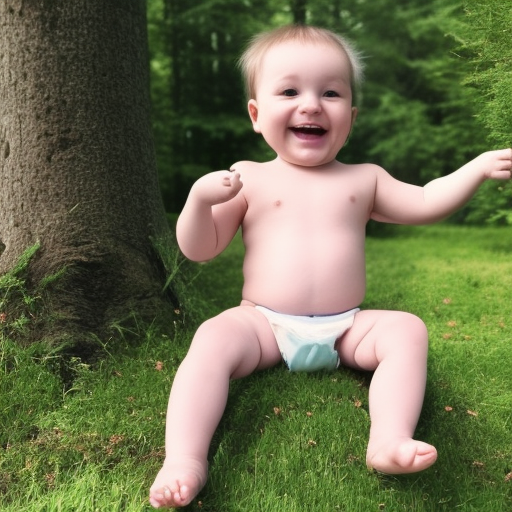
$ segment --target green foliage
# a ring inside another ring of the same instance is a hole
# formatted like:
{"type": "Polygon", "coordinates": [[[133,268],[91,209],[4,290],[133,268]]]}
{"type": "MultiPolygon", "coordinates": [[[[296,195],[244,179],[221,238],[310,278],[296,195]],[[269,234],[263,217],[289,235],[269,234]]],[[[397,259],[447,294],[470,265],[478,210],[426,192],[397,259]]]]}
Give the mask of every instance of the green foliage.
{"type": "MultiPolygon", "coordinates": [[[[476,118],[485,130],[483,135],[491,148],[503,148],[512,146],[512,48],[510,41],[512,26],[512,7],[509,2],[498,0],[491,0],[484,2],[477,0],[466,0],[464,4],[465,8],[465,16],[460,22],[452,24],[451,30],[458,42],[458,51],[464,56],[469,64],[465,79],[468,89],[472,89],[474,101],[477,107],[476,118]]],[[[468,222],[512,225],[512,184],[486,184],[476,198],[469,206],[468,222]]]]}
{"type": "Polygon", "coordinates": [[[39,242],[23,252],[13,269],[0,276],[0,338],[12,340],[22,345],[28,345],[34,342],[34,338],[39,339],[44,331],[43,342],[52,343],[62,349],[70,340],[63,337],[53,340],[53,326],[58,319],[57,314],[51,312],[51,305],[48,298],[48,289],[60,280],[67,271],[66,266],[54,273],[46,276],[37,282],[33,282],[30,276],[30,265],[38,253],[40,246],[39,242]]]}
{"type": "Polygon", "coordinates": [[[159,443],[165,417],[165,403],[175,369],[182,358],[188,341],[178,328],[172,339],[157,333],[155,329],[147,329],[136,348],[130,339],[118,341],[116,355],[108,353],[94,364],[85,364],[78,358],[68,361],[75,373],[73,386],[64,391],[58,373],[51,362],[54,356],[48,349],[22,348],[17,344],[6,342],[1,347],[9,353],[3,360],[0,373],[1,403],[0,506],[1,510],[50,511],[81,510],[85,511],[104,510],[133,511],[143,510],[146,499],[148,474],[155,471],[162,453],[159,443]]]}
{"type": "Polygon", "coordinates": [[[250,34],[263,29],[269,12],[264,3],[256,8],[251,1],[227,0],[204,1],[200,0],[156,0],[151,2],[148,10],[152,77],[153,117],[159,173],[164,198],[168,211],[180,211],[191,185],[197,177],[212,170],[228,168],[233,162],[247,157],[256,141],[246,114],[243,88],[236,65],[236,61],[250,34]]]}
{"type": "MultiPolygon", "coordinates": [[[[359,115],[348,145],[339,153],[340,160],[357,163],[370,161],[381,165],[398,178],[418,185],[453,171],[488,148],[486,139],[489,129],[479,122],[484,114],[479,99],[488,100],[490,92],[481,93],[474,86],[468,87],[462,83],[475,69],[468,56],[474,49],[461,50],[453,35],[460,40],[459,31],[472,35],[473,28],[467,21],[485,19],[490,28],[496,26],[504,35],[501,45],[493,50],[487,47],[481,58],[492,63],[506,45],[506,6],[499,7],[500,21],[495,26],[494,11],[475,0],[474,15],[467,20],[458,0],[411,1],[363,0],[351,4],[338,0],[266,0],[261,2],[232,0],[153,0],[148,7],[152,76],[153,114],[159,171],[167,210],[176,212],[181,210],[192,183],[200,176],[213,170],[228,168],[233,162],[246,159],[260,161],[274,158],[261,137],[253,132],[246,111],[243,89],[236,61],[246,43],[254,33],[288,23],[300,21],[332,29],[352,39],[365,55],[366,75],[359,115]]],[[[510,103],[510,81],[498,80],[498,75],[511,61],[509,44],[496,66],[479,66],[479,82],[485,78],[492,86],[493,118],[501,117],[501,126],[494,119],[492,132],[507,134],[511,131],[502,121],[510,103]]],[[[460,223],[473,211],[472,222],[481,222],[483,217],[476,201],[455,218],[460,223]]],[[[481,31],[481,42],[490,38],[481,31]]]]}
{"type": "Polygon", "coordinates": [[[480,225],[486,223],[492,225],[512,225],[512,187],[510,183],[490,182],[484,183],[467,208],[468,211],[465,217],[465,223],[480,225]]]}
{"type": "MultiPolygon", "coordinates": [[[[16,443],[32,439],[37,436],[38,428],[37,424],[39,416],[59,407],[62,396],[62,390],[59,376],[55,371],[58,367],[56,363],[56,354],[47,346],[43,344],[34,344],[24,348],[0,334],[0,444],[5,450],[16,443]]],[[[4,484],[0,479],[0,494],[4,484]]]]}
{"type": "MultiPolygon", "coordinates": [[[[153,245],[158,255],[164,266],[167,277],[162,291],[171,290],[175,297],[176,301],[174,312],[174,324],[187,325],[197,322],[198,318],[203,318],[205,313],[205,305],[198,295],[195,285],[195,281],[200,272],[200,270],[184,257],[176,244],[168,240],[153,240],[153,245]]],[[[138,328],[136,332],[141,332],[138,328]]]]}
{"type": "Polygon", "coordinates": [[[512,116],[510,110],[512,103],[512,45],[510,44],[512,28],[512,7],[509,2],[504,2],[500,0],[491,0],[484,2],[473,0],[466,0],[465,4],[466,16],[466,24],[460,36],[464,49],[470,53],[474,69],[467,79],[470,84],[477,88],[480,110],[478,116],[487,129],[489,141],[496,147],[508,147],[512,145],[512,116]]]}
{"type": "Polygon", "coordinates": [[[9,272],[0,276],[0,337],[19,336],[27,335],[29,329],[29,325],[34,322],[39,311],[42,303],[40,295],[36,292],[35,294],[28,291],[26,280],[27,269],[31,260],[40,248],[38,243],[25,251],[21,256],[13,269],[9,272]]]}
{"type": "Polygon", "coordinates": [[[453,171],[481,151],[480,128],[474,119],[470,93],[461,84],[465,69],[464,63],[454,57],[451,51],[453,44],[445,35],[446,16],[454,16],[456,2],[400,2],[398,6],[386,0],[364,2],[352,13],[358,23],[352,21],[346,29],[342,27],[363,51],[366,57],[366,80],[360,112],[348,147],[343,149],[340,158],[354,162],[370,161],[380,164],[396,177],[408,182],[421,185],[432,179],[453,171]]]}

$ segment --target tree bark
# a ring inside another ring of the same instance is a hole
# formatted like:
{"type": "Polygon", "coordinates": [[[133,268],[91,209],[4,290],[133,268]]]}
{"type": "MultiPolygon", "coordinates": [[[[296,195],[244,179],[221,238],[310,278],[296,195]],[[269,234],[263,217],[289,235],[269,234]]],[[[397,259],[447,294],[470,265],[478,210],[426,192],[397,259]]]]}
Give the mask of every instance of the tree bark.
{"type": "Polygon", "coordinates": [[[45,298],[56,332],[40,335],[74,335],[79,332],[101,334],[109,323],[126,315],[132,310],[157,307],[163,300],[162,289],[165,276],[162,262],[153,244],[154,239],[170,238],[159,190],[151,129],[145,0],[1,0],[0,12],[0,274],[8,272],[26,248],[40,242],[40,249],[29,267],[29,282],[35,287],[44,278],[66,268],[65,272],[45,298]]]}
{"type": "Polygon", "coordinates": [[[291,8],[292,8],[293,18],[293,22],[296,24],[305,24],[306,22],[307,4],[307,0],[293,0],[291,8]]]}

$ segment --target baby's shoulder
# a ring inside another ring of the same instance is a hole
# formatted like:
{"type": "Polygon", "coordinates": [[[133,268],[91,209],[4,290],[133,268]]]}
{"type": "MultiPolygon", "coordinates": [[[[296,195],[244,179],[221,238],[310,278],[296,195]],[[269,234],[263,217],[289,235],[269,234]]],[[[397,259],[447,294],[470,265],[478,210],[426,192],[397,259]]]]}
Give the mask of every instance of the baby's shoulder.
{"type": "Polygon", "coordinates": [[[267,163],[263,163],[251,161],[240,161],[233,164],[230,168],[231,171],[239,173],[244,184],[246,186],[254,184],[255,185],[266,180],[268,175],[266,174],[272,170],[267,163]]]}
{"type": "Polygon", "coordinates": [[[343,163],[342,165],[340,162],[339,170],[342,172],[366,173],[370,174],[374,174],[379,172],[383,170],[381,167],[375,164],[371,163],[347,164],[343,163]]]}
{"type": "Polygon", "coordinates": [[[231,165],[230,170],[240,172],[250,172],[254,171],[261,170],[261,168],[265,166],[265,164],[257,162],[245,160],[246,161],[239,161],[231,165]]]}
{"type": "Polygon", "coordinates": [[[341,163],[335,168],[335,171],[332,175],[334,180],[341,180],[347,184],[352,183],[358,186],[373,186],[377,180],[379,173],[384,170],[377,165],[370,163],[349,164],[341,163]]]}

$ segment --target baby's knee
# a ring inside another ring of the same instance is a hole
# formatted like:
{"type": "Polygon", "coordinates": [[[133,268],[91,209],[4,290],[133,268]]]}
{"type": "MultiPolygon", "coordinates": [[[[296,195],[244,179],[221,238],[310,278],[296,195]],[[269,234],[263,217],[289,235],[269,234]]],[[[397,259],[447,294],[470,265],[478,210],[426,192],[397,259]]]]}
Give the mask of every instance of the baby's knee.
{"type": "Polygon", "coordinates": [[[229,347],[230,338],[228,333],[223,329],[222,325],[213,318],[202,323],[197,329],[192,339],[187,355],[186,360],[188,363],[196,366],[204,364],[210,365],[213,359],[218,361],[219,354],[222,354],[222,360],[225,361],[229,347]]]}
{"type": "Polygon", "coordinates": [[[226,334],[225,329],[223,324],[218,317],[214,317],[205,321],[199,326],[194,335],[192,342],[193,344],[197,345],[205,343],[209,344],[216,343],[216,339],[221,341],[226,338],[226,334]]]}
{"type": "Polygon", "coordinates": [[[407,312],[395,311],[388,319],[387,329],[395,334],[394,337],[395,340],[401,340],[408,345],[413,344],[420,346],[427,347],[428,343],[428,333],[427,328],[423,320],[415,315],[407,312]]]}
{"type": "Polygon", "coordinates": [[[197,330],[192,341],[192,346],[205,346],[219,350],[229,350],[229,347],[232,347],[234,340],[242,340],[246,338],[249,327],[244,318],[237,314],[237,311],[231,310],[227,310],[214,317],[207,320],[202,323],[197,330]]]}
{"type": "Polygon", "coordinates": [[[426,355],[428,351],[428,333],[426,325],[422,319],[410,313],[403,313],[402,325],[404,336],[404,342],[411,350],[414,346],[418,352],[426,355]]]}
{"type": "Polygon", "coordinates": [[[422,339],[427,340],[428,338],[428,331],[426,326],[423,320],[417,316],[413,314],[409,313],[403,313],[405,316],[405,322],[409,330],[416,335],[418,339],[422,339]]]}

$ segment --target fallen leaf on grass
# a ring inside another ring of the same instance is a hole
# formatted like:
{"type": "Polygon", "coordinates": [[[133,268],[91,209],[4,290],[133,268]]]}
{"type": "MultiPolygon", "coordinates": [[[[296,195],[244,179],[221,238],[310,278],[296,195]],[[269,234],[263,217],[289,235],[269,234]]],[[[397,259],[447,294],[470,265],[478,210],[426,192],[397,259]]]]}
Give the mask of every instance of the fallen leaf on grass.
{"type": "Polygon", "coordinates": [[[509,472],[505,477],[505,482],[507,482],[512,481],[512,472],[509,472]]]}
{"type": "Polygon", "coordinates": [[[444,298],[443,301],[444,304],[450,304],[452,301],[452,299],[450,298],[444,298]]]}
{"type": "Polygon", "coordinates": [[[452,327],[452,328],[457,326],[457,322],[452,320],[452,321],[447,322],[447,326],[452,327]]]}
{"type": "Polygon", "coordinates": [[[473,416],[473,417],[477,417],[478,415],[478,413],[476,412],[471,410],[467,410],[467,414],[473,416]]]}
{"type": "Polygon", "coordinates": [[[354,402],[354,406],[357,408],[363,407],[362,406],[362,402],[358,399],[357,398],[354,402]]]}
{"type": "Polygon", "coordinates": [[[278,407],[274,407],[273,410],[275,415],[277,416],[281,414],[282,410],[278,407]]]}
{"type": "Polygon", "coordinates": [[[445,406],[445,411],[449,412],[453,411],[453,408],[450,406],[445,406]]]}
{"type": "Polygon", "coordinates": [[[472,464],[472,466],[477,468],[482,469],[486,466],[485,465],[483,462],[479,461],[474,461],[472,464]]]}
{"type": "Polygon", "coordinates": [[[163,369],[163,362],[159,361],[157,361],[155,365],[155,370],[160,371],[164,370],[163,369]]]}
{"type": "Polygon", "coordinates": [[[314,440],[311,439],[308,441],[308,445],[311,446],[316,446],[317,444],[314,440]]]}
{"type": "Polygon", "coordinates": [[[306,411],[306,416],[308,417],[312,417],[313,413],[308,411],[307,413],[306,411]]]}
{"type": "Polygon", "coordinates": [[[55,487],[55,480],[56,476],[55,473],[48,473],[45,475],[45,479],[47,483],[48,487],[53,488],[55,487]]]}

